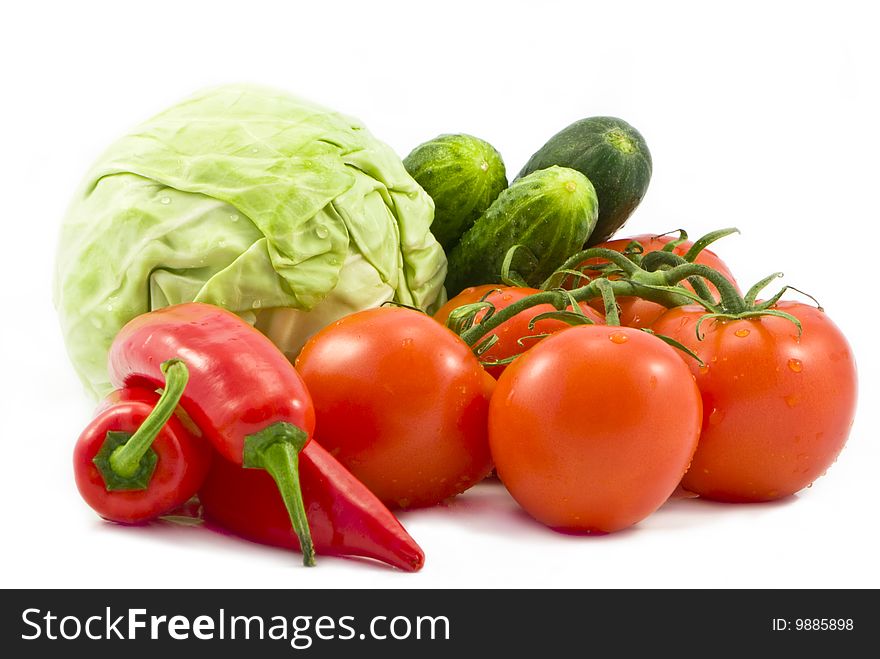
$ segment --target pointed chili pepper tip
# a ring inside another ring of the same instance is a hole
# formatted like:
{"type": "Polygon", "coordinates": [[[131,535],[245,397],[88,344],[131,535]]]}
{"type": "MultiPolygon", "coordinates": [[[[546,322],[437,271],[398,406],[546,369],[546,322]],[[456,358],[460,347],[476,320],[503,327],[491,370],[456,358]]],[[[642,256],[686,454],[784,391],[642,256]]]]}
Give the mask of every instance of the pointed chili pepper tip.
{"type": "Polygon", "coordinates": [[[421,550],[407,557],[407,561],[405,569],[406,571],[415,572],[421,570],[425,562],[425,553],[421,550]]]}

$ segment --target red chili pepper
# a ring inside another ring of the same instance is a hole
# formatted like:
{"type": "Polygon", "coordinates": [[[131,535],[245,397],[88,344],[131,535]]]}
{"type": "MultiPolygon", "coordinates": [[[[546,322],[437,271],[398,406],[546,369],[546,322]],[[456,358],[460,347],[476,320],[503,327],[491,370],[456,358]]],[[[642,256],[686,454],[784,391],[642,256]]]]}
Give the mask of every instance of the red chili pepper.
{"type": "MultiPolygon", "coordinates": [[[[319,553],[331,555],[360,556],[379,560],[406,571],[418,571],[424,564],[424,553],[391,512],[358,480],[316,442],[310,442],[301,452],[299,470],[304,500],[315,545],[319,553]]],[[[276,546],[297,549],[299,545],[282,501],[270,477],[260,471],[243,469],[223,459],[216,459],[199,493],[206,518],[247,539],[276,546]]]]}
{"type": "Polygon", "coordinates": [[[310,439],[316,421],[311,400],[303,382],[284,355],[264,336],[232,313],[212,305],[191,303],[167,307],[136,317],[122,328],[111,346],[108,360],[110,380],[116,387],[158,385],[161,377],[160,363],[175,358],[185,361],[190,370],[190,380],[181,397],[180,404],[221,456],[235,464],[268,471],[275,480],[300,541],[305,565],[314,565],[314,552],[300,490],[298,471],[298,454],[310,439]]]}
{"type": "Polygon", "coordinates": [[[74,450],[74,469],[77,486],[84,500],[101,516],[112,521],[128,524],[142,523],[172,510],[193,497],[204,480],[212,459],[211,446],[201,438],[197,428],[185,422],[175,414],[176,405],[187,382],[187,367],[177,359],[161,364],[161,372],[165,375],[164,390],[161,397],[152,390],[135,387],[115,391],[101,403],[94,419],[79,437],[74,450]]]}
{"type": "MultiPolygon", "coordinates": [[[[160,377],[159,363],[175,357],[187,362],[192,375],[179,403],[224,459],[237,466],[266,469],[274,479],[303,552],[305,565],[314,564],[314,549],[300,487],[300,462],[310,461],[304,471],[316,474],[313,482],[326,486],[326,502],[336,501],[353,512],[314,516],[323,547],[342,554],[351,528],[354,541],[348,553],[361,554],[370,542],[381,544],[403,531],[398,522],[374,496],[365,497],[359,504],[355,501],[369,492],[340,465],[318,448],[299,454],[307,446],[315,425],[314,411],[305,385],[286,357],[267,338],[235,315],[212,305],[190,303],[164,308],[135,318],[121,330],[111,348],[109,360],[110,379],[116,386],[157,385],[160,377]],[[312,454],[323,454],[315,460],[312,454]]],[[[409,561],[411,566],[420,564],[421,551],[404,532],[406,546],[415,546],[418,555],[409,561]]],[[[310,489],[310,508],[320,494],[310,489]]]]}

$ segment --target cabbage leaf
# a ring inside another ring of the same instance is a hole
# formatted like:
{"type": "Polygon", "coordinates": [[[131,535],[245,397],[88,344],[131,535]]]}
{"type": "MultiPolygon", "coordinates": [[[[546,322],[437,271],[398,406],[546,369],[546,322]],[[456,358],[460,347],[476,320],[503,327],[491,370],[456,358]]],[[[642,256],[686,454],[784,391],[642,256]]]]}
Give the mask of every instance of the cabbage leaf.
{"type": "Polygon", "coordinates": [[[129,319],[153,309],[190,300],[223,306],[254,323],[293,358],[310,334],[344,315],[391,300],[428,310],[443,302],[446,258],[429,229],[433,216],[433,202],[408,174],[392,149],[372,136],[358,121],[282,92],[251,86],[225,86],[204,91],[159,114],[113,144],[91,169],[64,219],[56,261],[54,296],[70,358],[88,390],[98,397],[109,390],[105,357],[115,335],[129,319]]]}

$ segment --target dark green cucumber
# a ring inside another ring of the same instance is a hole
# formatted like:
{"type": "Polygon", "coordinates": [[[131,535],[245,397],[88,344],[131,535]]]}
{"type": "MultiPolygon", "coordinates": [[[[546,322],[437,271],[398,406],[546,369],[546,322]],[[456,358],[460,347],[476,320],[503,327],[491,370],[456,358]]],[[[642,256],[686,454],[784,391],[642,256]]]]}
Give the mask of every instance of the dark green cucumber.
{"type": "Polygon", "coordinates": [[[500,283],[504,260],[511,247],[519,245],[510,268],[529,285],[538,286],[574,252],[579,250],[595,226],[598,210],[596,193],[589,179],[579,172],[569,168],[550,167],[521,178],[504,190],[467,232],[449,255],[446,289],[450,297],[473,285],[500,283]]]}
{"type": "Polygon", "coordinates": [[[640,133],[625,121],[612,117],[592,117],[575,122],[555,135],[533,155],[519,174],[518,178],[553,165],[573,168],[587,176],[595,187],[599,202],[599,217],[595,228],[586,245],[593,245],[607,240],[623,225],[644,197],[650,181],[652,170],[652,159],[646,143],[640,133]]]}
{"type": "Polygon", "coordinates": [[[422,187],[434,201],[435,213],[431,228],[432,233],[447,253],[459,240],[464,233],[508,185],[504,163],[499,153],[488,143],[478,138],[464,134],[450,134],[437,137],[416,147],[403,161],[406,170],[422,187]]]}

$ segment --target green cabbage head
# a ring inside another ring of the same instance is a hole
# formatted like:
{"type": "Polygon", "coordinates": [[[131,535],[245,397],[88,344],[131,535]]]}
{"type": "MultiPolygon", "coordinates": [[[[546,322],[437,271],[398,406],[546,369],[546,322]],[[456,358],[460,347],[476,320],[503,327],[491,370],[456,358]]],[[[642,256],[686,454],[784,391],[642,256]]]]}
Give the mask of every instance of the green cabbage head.
{"type": "Polygon", "coordinates": [[[133,317],[160,307],[188,301],[201,301],[225,307],[255,324],[292,358],[311,334],[344,315],[391,300],[428,310],[442,302],[447,259],[429,230],[433,215],[433,202],[408,174],[392,149],[372,136],[358,121],[281,92],[248,86],[225,86],[200,93],[154,117],[112,145],[90,171],[64,219],[56,262],[54,296],[70,357],[85,386],[97,397],[109,391],[106,364],[108,348],[119,329],[133,317]]]}

